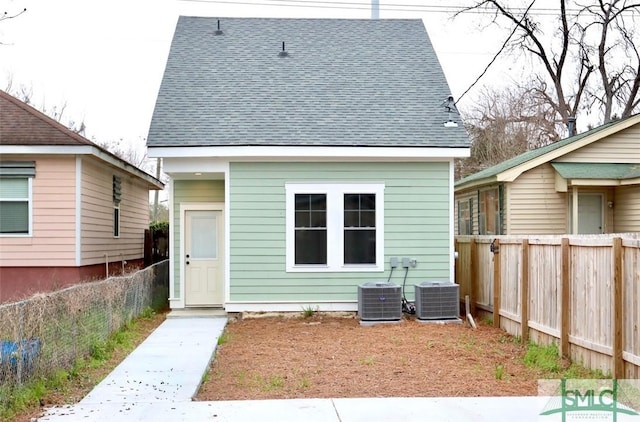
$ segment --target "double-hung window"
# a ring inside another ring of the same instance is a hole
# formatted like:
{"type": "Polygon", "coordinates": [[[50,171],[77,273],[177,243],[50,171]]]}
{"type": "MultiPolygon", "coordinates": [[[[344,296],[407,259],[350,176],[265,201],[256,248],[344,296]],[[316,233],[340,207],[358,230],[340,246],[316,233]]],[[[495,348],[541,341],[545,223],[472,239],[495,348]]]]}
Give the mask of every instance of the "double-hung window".
{"type": "Polygon", "coordinates": [[[0,162],[0,236],[28,236],[32,234],[32,180],[35,175],[35,162],[0,162]]]}
{"type": "Polygon", "coordinates": [[[384,237],[384,185],[379,183],[328,183],[286,183],[287,218],[286,241],[287,253],[287,271],[321,272],[326,271],[383,271],[384,263],[383,241],[384,237]]]}

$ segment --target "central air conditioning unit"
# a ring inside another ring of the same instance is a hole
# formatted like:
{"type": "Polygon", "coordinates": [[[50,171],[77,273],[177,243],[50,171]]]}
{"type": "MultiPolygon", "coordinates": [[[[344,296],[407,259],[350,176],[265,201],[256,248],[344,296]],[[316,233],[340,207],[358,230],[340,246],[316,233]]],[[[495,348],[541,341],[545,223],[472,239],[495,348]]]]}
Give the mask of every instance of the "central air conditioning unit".
{"type": "Polygon", "coordinates": [[[358,286],[358,315],[362,321],[389,321],[400,320],[402,317],[402,301],[401,286],[388,282],[368,282],[358,286]]]}
{"type": "Polygon", "coordinates": [[[426,281],[415,286],[415,305],[417,318],[423,320],[434,320],[455,319],[459,318],[459,285],[448,281],[426,281]]]}

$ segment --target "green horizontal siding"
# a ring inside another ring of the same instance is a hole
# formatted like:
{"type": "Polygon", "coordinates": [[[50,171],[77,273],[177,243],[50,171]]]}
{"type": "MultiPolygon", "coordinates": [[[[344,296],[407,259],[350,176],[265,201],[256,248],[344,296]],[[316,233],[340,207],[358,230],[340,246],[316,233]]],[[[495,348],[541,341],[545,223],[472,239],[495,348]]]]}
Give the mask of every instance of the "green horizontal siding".
{"type": "Polygon", "coordinates": [[[180,290],[180,270],[182,253],[180,249],[180,239],[181,235],[180,218],[180,205],[183,203],[201,203],[224,202],[225,198],[224,185],[224,181],[220,180],[176,180],[173,184],[173,199],[174,203],[173,218],[173,231],[174,253],[173,259],[174,267],[174,280],[175,296],[180,297],[182,293],[180,290]]]}
{"type": "MultiPolygon", "coordinates": [[[[230,167],[230,257],[231,285],[230,296],[232,301],[333,301],[357,299],[357,285],[367,281],[387,280],[389,273],[389,260],[391,256],[417,258],[418,266],[408,272],[406,293],[409,299],[413,298],[413,285],[426,280],[447,280],[451,277],[449,265],[450,261],[449,205],[450,201],[449,164],[445,162],[431,163],[232,163],[230,167]],[[359,183],[373,182],[385,184],[385,272],[286,273],[285,186],[287,182],[318,183],[344,182],[359,183]]],[[[396,268],[391,281],[399,284],[403,283],[404,269],[396,268]]]]}

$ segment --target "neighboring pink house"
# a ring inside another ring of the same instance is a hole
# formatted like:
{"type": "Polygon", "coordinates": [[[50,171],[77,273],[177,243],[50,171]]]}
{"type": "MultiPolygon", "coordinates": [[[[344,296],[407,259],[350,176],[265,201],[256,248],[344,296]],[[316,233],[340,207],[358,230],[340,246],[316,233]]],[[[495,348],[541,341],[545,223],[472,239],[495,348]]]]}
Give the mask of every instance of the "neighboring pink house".
{"type": "Polygon", "coordinates": [[[144,231],[149,225],[149,190],[163,189],[161,182],[31,107],[0,90],[0,302],[15,300],[36,292],[48,291],[72,284],[121,272],[124,267],[142,266],[144,255],[144,231]]]}

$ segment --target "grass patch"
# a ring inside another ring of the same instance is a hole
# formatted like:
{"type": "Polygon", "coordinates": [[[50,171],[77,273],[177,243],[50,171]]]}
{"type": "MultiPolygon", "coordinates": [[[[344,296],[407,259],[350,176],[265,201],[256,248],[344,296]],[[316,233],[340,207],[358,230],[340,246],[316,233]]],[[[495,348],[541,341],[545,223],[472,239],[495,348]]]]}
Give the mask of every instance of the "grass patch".
{"type": "Polygon", "coordinates": [[[556,374],[561,371],[561,362],[557,345],[553,344],[546,346],[538,345],[534,343],[530,343],[528,346],[524,357],[524,361],[527,366],[549,373],[556,374]]]}
{"type": "Polygon", "coordinates": [[[217,341],[217,345],[219,346],[225,344],[229,342],[231,338],[231,335],[227,332],[226,328],[218,338],[217,341]]]}
{"type": "Polygon", "coordinates": [[[76,400],[90,391],[118,362],[110,362],[116,351],[119,356],[125,356],[147,337],[147,333],[141,330],[139,325],[133,321],[126,324],[104,341],[94,341],[90,349],[90,354],[84,358],[78,358],[68,370],[58,369],[40,377],[32,379],[20,385],[5,385],[0,388],[0,421],[10,421],[18,417],[29,419],[22,416],[35,413],[44,404],[60,404],[76,400]],[[52,396],[55,403],[49,402],[52,396]]]}
{"type": "Polygon", "coordinates": [[[505,372],[505,368],[504,365],[500,364],[496,364],[494,368],[494,376],[496,380],[502,380],[505,372]]]}
{"type": "Polygon", "coordinates": [[[319,310],[319,307],[317,306],[314,307],[310,305],[307,306],[302,308],[302,317],[305,318],[310,318],[314,316],[319,310]]]}
{"type": "Polygon", "coordinates": [[[367,358],[363,358],[359,359],[359,363],[362,365],[368,365],[370,366],[375,364],[375,359],[372,357],[365,357],[367,358]]]}
{"type": "Polygon", "coordinates": [[[590,370],[575,362],[569,363],[561,358],[560,359],[558,347],[555,343],[544,347],[530,342],[524,357],[525,364],[542,372],[544,375],[555,378],[576,379],[584,378],[587,379],[600,379],[611,378],[611,375],[606,375],[600,370],[590,370]]]}

